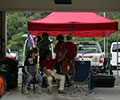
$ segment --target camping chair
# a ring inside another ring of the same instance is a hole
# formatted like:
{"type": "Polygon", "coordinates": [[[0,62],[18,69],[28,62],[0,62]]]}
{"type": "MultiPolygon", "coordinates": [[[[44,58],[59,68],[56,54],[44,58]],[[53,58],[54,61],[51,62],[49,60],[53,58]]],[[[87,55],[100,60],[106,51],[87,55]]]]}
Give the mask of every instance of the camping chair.
{"type": "Polygon", "coordinates": [[[89,89],[91,89],[91,83],[90,85],[91,81],[91,77],[90,66],[91,65],[90,61],[75,61],[75,73],[73,77],[70,76],[69,73],[66,73],[67,77],[68,77],[69,81],[71,84],[73,88],[72,92],[73,91],[74,94],[77,90],[81,91],[84,95],[87,95],[89,93],[89,89]],[[87,82],[88,88],[82,86],[86,84],[87,82]]]}

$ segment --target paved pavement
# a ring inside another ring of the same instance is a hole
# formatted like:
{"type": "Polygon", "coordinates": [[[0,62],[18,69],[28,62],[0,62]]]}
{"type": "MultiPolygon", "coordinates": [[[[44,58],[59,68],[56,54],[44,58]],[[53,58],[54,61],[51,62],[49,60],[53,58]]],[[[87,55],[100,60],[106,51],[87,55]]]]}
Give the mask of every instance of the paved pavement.
{"type": "Polygon", "coordinates": [[[47,88],[42,88],[42,94],[37,94],[39,93],[34,94],[32,89],[31,91],[30,89],[30,94],[29,95],[25,95],[20,92],[20,88],[18,88],[6,93],[6,96],[5,94],[1,100],[94,100],[92,98],[88,96],[84,96],[81,92],[77,92],[76,94],[71,94],[73,95],[67,94],[68,95],[64,94],[58,94],[57,91],[57,87],[53,87],[53,93],[51,94],[47,94],[47,88]]]}
{"type": "MultiPolygon", "coordinates": [[[[1,100],[120,100],[120,86],[117,86],[113,88],[95,88],[93,92],[91,93],[93,94],[89,94],[86,96],[81,93],[82,92],[78,92],[76,93],[71,95],[68,93],[67,95],[63,94],[58,94],[57,91],[57,87],[53,87],[53,94],[49,95],[51,94],[47,94],[47,88],[42,88],[42,94],[36,94],[38,93],[34,94],[32,89],[31,91],[30,89],[30,93],[29,95],[25,95],[21,93],[21,90],[19,86],[18,88],[6,93],[2,98],[1,100]]],[[[69,88],[67,88],[65,89],[69,91],[69,88]]]]}
{"type": "MultiPolygon", "coordinates": [[[[8,92],[0,99],[3,100],[120,100],[120,79],[117,83],[117,85],[113,88],[95,88],[92,93],[93,94],[90,94],[86,96],[84,95],[80,92],[78,92],[74,94],[70,95],[69,93],[66,95],[62,94],[58,94],[57,91],[57,87],[53,87],[53,94],[51,95],[47,94],[47,88],[42,88],[42,94],[36,94],[38,93],[34,94],[32,89],[31,91],[30,89],[30,93],[29,95],[25,95],[21,93],[21,89],[20,83],[19,85],[18,88],[14,89],[9,92],[8,92]]],[[[21,75],[19,75],[19,84],[20,82],[21,84],[21,75]]],[[[64,88],[68,91],[71,91],[71,89],[69,88],[64,88]]]]}

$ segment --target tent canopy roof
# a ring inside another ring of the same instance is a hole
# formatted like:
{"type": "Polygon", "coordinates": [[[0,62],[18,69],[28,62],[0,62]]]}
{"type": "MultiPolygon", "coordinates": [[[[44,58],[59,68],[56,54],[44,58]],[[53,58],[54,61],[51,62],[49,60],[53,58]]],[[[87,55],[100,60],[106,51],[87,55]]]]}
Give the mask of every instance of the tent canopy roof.
{"type": "Polygon", "coordinates": [[[118,22],[110,19],[105,18],[92,12],[54,12],[44,18],[38,20],[30,21],[28,23],[28,29],[31,35],[40,35],[44,32],[48,32],[50,36],[57,36],[59,34],[65,35],[69,33],[73,33],[73,36],[80,37],[101,37],[110,36],[110,34],[116,32],[118,29],[118,22]]]}

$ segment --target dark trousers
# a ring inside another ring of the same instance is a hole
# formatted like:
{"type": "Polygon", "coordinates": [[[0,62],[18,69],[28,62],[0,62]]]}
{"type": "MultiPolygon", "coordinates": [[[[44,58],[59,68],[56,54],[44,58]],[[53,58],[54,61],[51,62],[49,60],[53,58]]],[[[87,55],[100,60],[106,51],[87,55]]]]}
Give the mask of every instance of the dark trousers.
{"type": "Polygon", "coordinates": [[[62,73],[62,67],[61,69],[62,65],[62,62],[64,61],[62,61],[58,62],[55,66],[55,70],[58,72],[55,73],[60,74],[62,73]]]}

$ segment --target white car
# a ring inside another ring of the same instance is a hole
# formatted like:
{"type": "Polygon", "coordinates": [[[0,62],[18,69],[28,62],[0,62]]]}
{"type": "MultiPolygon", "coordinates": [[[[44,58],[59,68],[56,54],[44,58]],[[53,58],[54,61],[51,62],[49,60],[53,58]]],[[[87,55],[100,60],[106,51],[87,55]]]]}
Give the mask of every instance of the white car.
{"type": "MultiPolygon", "coordinates": [[[[111,55],[111,59],[110,63],[115,69],[117,66],[117,42],[113,42],[111,46],[111,50],[110,51],[111,55]]],[[[120,66],[120,42],[118,42],[118,66],[120,66]]]]}
{"type": "Polygon", "coordinates": [[[6,52],[6,56],[14,58],[17,60],[19,60],[20,56],[18,51],[14,51],[8,50],[10,51],[6,52]]]}
{"type": "Polygon", "coordinates": [[[85,41],[81,41],[76,43],[78,51],[77,49],[77,53],[76,60],[81,61],[91,61],[91,66],[98,67],[96,66],[103,67],[103,64],[104,60],[102,51],[100,46],[98,42],[85,41]]]}

